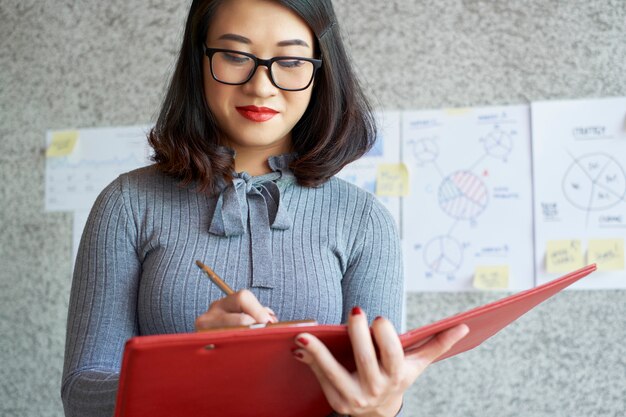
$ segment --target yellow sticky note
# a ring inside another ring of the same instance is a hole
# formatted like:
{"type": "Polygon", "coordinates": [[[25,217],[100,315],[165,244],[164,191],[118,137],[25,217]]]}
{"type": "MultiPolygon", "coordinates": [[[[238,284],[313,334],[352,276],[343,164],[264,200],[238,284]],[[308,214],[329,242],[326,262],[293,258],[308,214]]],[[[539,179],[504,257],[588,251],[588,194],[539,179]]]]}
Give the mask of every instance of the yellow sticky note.
{"type": "Polygon", "coordinates": [[[477,266],[475,269],[473,285],[475,288],[483,290],[500,290],[509,288],[509,267],[505,265],[501,265],[497,266],[477,266]]]}
{"type": "Polygon", "coordinates": [[[408,170],[405,164],[400,163],[398,164],[379,164],[377,168],[376,189],[376,194],[380,196],[388,196],[395,197],[408,195],[409,191],[409,175],[408,170]]]}
{"type": "Polygon", "coordinates": [[[569,272],[584,266],[584,262],[582,248],[580,240],[553,240],[547,242],[546,253],[546,270],[550,273],[558,273],[569,272]]]}
{"type": "Polygon", "coordinates": [[[76,129],[71,131],[61,131],[53,132],[50,144],[46,151],[46,157],[55,157],[66,156],[71,154],[77,142],[79,133],[76,129]]]}
{"type": "Polygon", "coordinates": [[[463,108],[445,108],[444,110],[445,114],[449,115],[450,116],[460,116],[465,115],[471,112],[472,110],[471,108],[467,107],[463,108]]]}
{"type": "Polygon", "coordinates": [[[609,271],[625,270],[624,253],[624,239],[594,239],[588,241],[588,263],[596,263],[598,270],[609,271]]]}

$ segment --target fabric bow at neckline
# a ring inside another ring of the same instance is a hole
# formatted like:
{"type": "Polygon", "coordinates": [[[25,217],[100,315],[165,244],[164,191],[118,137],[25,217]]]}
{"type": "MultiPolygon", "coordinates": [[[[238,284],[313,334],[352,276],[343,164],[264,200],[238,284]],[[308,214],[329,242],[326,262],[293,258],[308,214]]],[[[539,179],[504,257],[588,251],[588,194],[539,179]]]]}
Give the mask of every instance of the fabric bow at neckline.
{"type": "Polygon", "coordinates": [[[293,181],[293,176],[288,166],[294,155],[287,154],[269,158],[268,163],[273,172],[260,176],[254,177],[245,172],[235,174],[231,183],[224,187],[219,195],[209,230],[211,234],[226,237],[238,236],[245,234],[249,225],[252,260],[252,287],[274,288],[274,277],[272,264],[271,229],[280,230],[288,230],[292,224],[289,214],[281,200],[281,189],[277,183],[279,181],[287,183],[293,181]]]}

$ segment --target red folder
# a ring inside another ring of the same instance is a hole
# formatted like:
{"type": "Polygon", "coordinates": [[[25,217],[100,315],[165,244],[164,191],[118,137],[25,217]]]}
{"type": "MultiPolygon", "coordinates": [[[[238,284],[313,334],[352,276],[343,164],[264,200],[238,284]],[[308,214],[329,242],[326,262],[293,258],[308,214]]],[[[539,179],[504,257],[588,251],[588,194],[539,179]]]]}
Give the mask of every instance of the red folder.
{"type": "MultiPolygon", "coordinates": [[[[122,364],[115,417],[160,417],[233,416],[239,417],[276,416],[326,416],[332,412],[315,377],[308,367],[293,358],[294,337],[301,332],[313,333],[324,342],[342,364],[351,370],[355,369],[349,340],[345,325],[316,325],[304,327],[283,327],[221,330],[199,333],[133,337],[126,344],[122,364]]],[[[406,351],[413,349],[435,334],[462,323],[469,326],[471,332],[438,361],[474,348],[541,302],[595,270],[595,265],[591,265],[540,286],[509,296],[500,300],[407,332],[399,336],[406,351]]]]}

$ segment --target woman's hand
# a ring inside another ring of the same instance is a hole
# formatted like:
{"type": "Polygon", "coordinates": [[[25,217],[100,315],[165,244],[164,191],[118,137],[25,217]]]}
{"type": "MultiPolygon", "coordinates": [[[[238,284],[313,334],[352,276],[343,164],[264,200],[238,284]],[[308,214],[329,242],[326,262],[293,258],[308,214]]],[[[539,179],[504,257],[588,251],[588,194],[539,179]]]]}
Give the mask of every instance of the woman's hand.
{"type": "Polygon", "coordinates": [[[259,323],[274,323],[278,321],[273,311],[268,307],[262,306],[261,304],[251,291],[243,289],[223,298],[219,299],[212,303],[207,311],[196,319],[195,324],[196,331],[207,330],[213,328],[248,325],[259,323]]]}
{"type": "Polygon", "coordinates": [[[373,322],[371,334],[365,314],[359,307],[354,307],[348,322],[348,331],[352,344],[357,371],[349,373],[333,356],[322,342],[311,334],[303,333],[297,336],[295,340],[299,348],[294,351],[294,356],[299,360],[309,365],[316,376],[331,407],[340,414],[355,416],[395,416],[401,407],[404,392],[433,361],[447,351],[468,333],[469,329],[464,324],[440,333],[419,348],[405,355],[398,336],[392,324],[384,318],[378,318],[373,322]],[[380,351],[380,361],[376,355],[372,334],[380,351]]]}

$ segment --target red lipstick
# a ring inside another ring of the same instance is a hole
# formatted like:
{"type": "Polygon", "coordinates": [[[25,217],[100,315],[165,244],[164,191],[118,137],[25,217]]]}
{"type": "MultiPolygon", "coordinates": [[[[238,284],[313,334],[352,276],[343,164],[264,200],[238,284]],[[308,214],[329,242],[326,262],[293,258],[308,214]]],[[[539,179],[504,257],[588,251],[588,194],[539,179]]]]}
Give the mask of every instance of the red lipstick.
{"type": "Polygon", "coordinates": [[[240,107],[236,107],[236,110],[244,117],[249,120],[256,122],[264,122],[269,120],[279,113],[275,110],[267,107],[247,106],[242,106],[240,107]]]}

